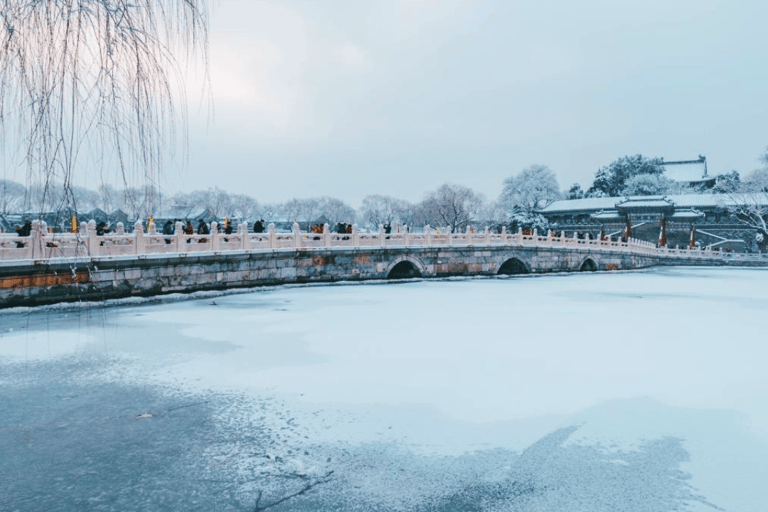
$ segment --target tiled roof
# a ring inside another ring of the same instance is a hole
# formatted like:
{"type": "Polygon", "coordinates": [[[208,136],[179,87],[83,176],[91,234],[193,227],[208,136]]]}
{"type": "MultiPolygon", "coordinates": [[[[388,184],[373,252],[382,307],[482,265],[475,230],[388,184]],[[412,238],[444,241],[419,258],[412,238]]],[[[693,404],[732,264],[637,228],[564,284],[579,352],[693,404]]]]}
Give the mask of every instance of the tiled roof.
{"type": "Polygon", "coordinates": [[[543,213],[554,213],[562,211],[572,212],[582,210],[587,211],[591,211],[615,208],[616,203],[624,198],[618,197],[605,197],[601,198],[587,198],[581,199],[556,201],[539,211],[543,213]]]}
{"type": "Polygon", "coordinates": [[[665,177],[678,182],[687,182],[685,183],[700,182],[715,179],[716,177],[707,174],[706,161],[704,158],[698,160],[674,162],[661,162],[665,170],[665,177]]]}
{"type": "MultiPolygon", "coordinates": [[[[672,195],[664,196],[665,199],[672,202],[676,208],[704,208],[725,207],[739,203],[752,203],[756,201],[768,206],[768,194],[764,194],[764,198],[760,201],[760,196],[753,194],[746,195],[742,198],[737,194],[684,194],[682,195],[672,195]]],[[[629,198],[617,197],[595,198],[556,201],[539,211],[545,214],[592,212],[603,210],[615,209],[619,203],[628,199],[633,200],[646,200],[650,198],[658,199],[659,196],[634,196],[629,198]]]]}

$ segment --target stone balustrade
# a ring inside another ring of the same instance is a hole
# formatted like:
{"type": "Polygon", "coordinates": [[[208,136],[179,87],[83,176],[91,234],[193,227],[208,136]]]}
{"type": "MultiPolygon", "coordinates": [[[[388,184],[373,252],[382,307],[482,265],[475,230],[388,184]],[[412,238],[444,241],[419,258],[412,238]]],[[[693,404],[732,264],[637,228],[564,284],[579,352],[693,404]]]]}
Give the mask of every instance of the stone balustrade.
{"type": "Polygon", "coordinates": [[[82,224],[78,233],[48,233],[44,222],[34,221],[30,237],[21,237],[11,234],[0,235],[0,260],[51,260],[71,258],[96,257],[100,258],[170,254],[217,253],[236,251],[310,250],[315,249],[350,248],[461,247],[531,247],[620,251],[674,259],[768,261],[768,254],[730,253],[706,249],[658,247],[654,244],[634,239],[623,241],[600,240],[588,237],[579,238],[575,232],[569,237],[565,232],[540,234],[535,231],[529,235],[520,230],[511,234],[503,228],[501,233],[492,233],[487,227],[484,231],[474,232],[468,228],[464,233],[452,233],[449,229],[426,226],[419,233],[411,232],[406,226],[398,233],[386,233],[382,225],[377,232],[362,232],[354,225],[351,233],[332,233],[326,223],[323,233],[301,232],[298,224],[294,224],[292,233],[277,233],[274,224],[270,224],[264,233],[250,233],[244,223],[230,234],[221,233],[216,222],[212,223],[209,235],[185,234],[181,222],[176,223],[174,235],[165,235],[157,232],[153,222],[145,233],[141,222],[137,222],[132,233],[126,233],[121,222],[115,232],[100,236],[96,235],[96,225],[94,220],[82,224]]]}

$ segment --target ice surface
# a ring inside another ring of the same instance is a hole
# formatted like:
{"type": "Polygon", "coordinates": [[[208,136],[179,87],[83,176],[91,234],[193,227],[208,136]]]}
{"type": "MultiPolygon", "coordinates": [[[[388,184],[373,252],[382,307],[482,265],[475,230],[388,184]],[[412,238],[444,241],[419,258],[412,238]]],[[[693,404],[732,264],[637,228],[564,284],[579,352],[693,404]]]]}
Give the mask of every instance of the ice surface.
{"type": "MultiPolygon", "coordinates": [[[[453,467],[461,454],[481,453],[477,475],[506,482],[522,465],[491,463],[493,450],[504,450],[502,459],[525,451],[560,428],[569,434],[551,445],[560,473],[581,457],[595,457],[594,478],[607,478],[606,468],[626,468],[627,482],[644,478],[635,469],[665,452],[682,454],[667,461],[691,473],[691,483],[704,498],[684,498],[692,510],[712,510],[708,502],[728,510],[759,511],[768,500],[768,492],[761,483],[768,470],[768,379],[762,315],[768,306],[768,272],[759,269],[669,268],[639,272],[580,274],[525,278],[467,279],[353,286],[281,287],[234,294],[208,294],[106,308],[39,308],[0,316],[0,360],[17,364],[30,360],[103,356],[115,363],[99,377],[121,385],[149,385],[191,393],[231,397],[238,405],[216,420],[230,425],[255,422],[276,435],[273,458],[322,474],[326,458],[348,461],[335,467],[354,488],[369,489],[368,497],[381,494],[359,478],[395,478],[381,468],[365,472],[349,461],[370,456],[370,446],[379,446],[389,464],[403,464],[426,475],[437,467],[453,467]],[[318,458],[289,456],[286,446],[313,445],[318,458]]],[[[446,470],[442,488],[433,482],[430,493],[449,499],[435,489],[464,485],[480,493],[489,491],[460,471],[446,470]]],[[[562,496],[547,492],[538,505],[557,509],[559,502],[594,499],[582,482],[562,496]]],[[[415,502],[396,502],[407,511],[427,494],[414,490],[415,502]]],[[[481,510],[513,510],[500,501],[481,510]]],[[[211,457],[235,460],[215,450],[211,457]]]]}

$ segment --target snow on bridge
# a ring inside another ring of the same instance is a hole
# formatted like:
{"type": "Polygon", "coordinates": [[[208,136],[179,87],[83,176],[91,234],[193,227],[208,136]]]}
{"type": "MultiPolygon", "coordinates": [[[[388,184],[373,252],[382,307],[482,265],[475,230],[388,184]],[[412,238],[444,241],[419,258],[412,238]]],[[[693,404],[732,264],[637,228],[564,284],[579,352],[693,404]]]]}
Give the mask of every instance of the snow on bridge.
{"type": "Polygon", "coordinates": [[[768,258],[710,250],[659,248],[647,242],[631,239],[625,242],[555,234],[493,233],[489,231],[454,233],[426,226],[421,233],[385,233],[382,227],[375,233],[331,233],[326,226],[323,233],[302,233],[296,224],[292,233],[277,233],[272,225],[265,233],[248,233],[244,224],[231,234],[219,233],[215,222],[209,235],[185,235],[179,222],[173,235],[156,234],[153,225],[145,234],[139,222],[130,235],[119,226],[116,233],[97,237],[94,223],[83,225],[77,234],[49,234],[44,223],[34,223],[31,237],[1,236],[0,242],[0,307],[68,301],[95,300],[132,296],[281,284],[352,280],[537,273],[600,270],[626,270],[661,265],[768,265],[768,258]]]}

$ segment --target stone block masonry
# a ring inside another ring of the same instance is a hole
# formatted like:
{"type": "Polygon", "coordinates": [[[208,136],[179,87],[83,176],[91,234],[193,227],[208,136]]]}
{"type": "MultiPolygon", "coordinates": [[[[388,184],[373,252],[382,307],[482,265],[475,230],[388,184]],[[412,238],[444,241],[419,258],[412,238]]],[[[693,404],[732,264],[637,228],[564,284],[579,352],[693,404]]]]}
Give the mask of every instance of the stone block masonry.
{"type": "Polygon", "coordinates": [[[170,253],[161,235],[155,235],[153,228],[145,237],[137,224],[135,235],[119,235],[102,240],[94,235],[89,227],[82,228],[88,242],[83,250],[78,240],[58,240],[57,255],[45,253],[42,248],[49,246],[42,226],[36,226],[32,239],[18,239],[30,247],[15,250],[17,237],[10,238],[14,248],[0,251],[0,256],[16,258],[0,260],[0,307],[29,306],[68,301],[98,301],[115,298],[281,284],[430,277],[636,269],[657,265],[735,265],[766,266],[768,258],[699,250],[658,248],[649,243],[630,239],[626,242],[573,237],[548,233],[544,235],[500,232],[441,234],[426,225],[421,233],[385,234],[382,228],[374,233],[332,234],[326,229],[322,235],[301,233],[296,226],[292,234],[276,234],[272,226],[266,235],[249,235],[241,225],[237,235],[222,236],[214,230],[202,244],[197,235],[174,235],[180,252],[170,253]]]}

